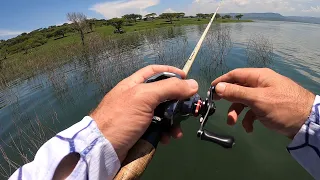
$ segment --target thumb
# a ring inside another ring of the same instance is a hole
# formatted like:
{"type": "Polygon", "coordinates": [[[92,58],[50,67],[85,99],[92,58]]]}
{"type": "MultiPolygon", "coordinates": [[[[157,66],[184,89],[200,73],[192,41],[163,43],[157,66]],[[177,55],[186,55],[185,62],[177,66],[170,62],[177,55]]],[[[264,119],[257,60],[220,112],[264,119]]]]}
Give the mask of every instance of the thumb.
{"type": "Polygon", "coordinates": [[[234,103],[241,103],[250,106],[258,97],[257,98],[258,95],[257,90],[253,89],[254,88],[244,87],[239,85],[221,82],[220,84],[219,82],[215,88],[217,95],[222,98],[234,103]]]}
{"type": "Polygon", "coordinates": [[[155,107],[159,105],[161,103],[167,100],[182,100],[190,98],[192,96],[197,93],[198,89],[198,83],[194,80],[193,79],[187,80],[181,80],[177,78],[171,78],[152,83],[146,84],[142,84],[144,85],[143,89],[144,93],[148,94],[151,99],[154,99],[151,106],[155,107]],[[150,97],[151,95],[153,98],[150,97]]]}

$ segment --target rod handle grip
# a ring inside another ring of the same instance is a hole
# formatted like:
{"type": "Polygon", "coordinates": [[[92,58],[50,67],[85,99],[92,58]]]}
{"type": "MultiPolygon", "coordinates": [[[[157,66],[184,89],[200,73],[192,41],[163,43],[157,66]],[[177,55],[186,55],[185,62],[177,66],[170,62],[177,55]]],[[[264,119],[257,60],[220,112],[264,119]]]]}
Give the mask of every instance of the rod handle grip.
{"type": "Polygon", "coordinates": [[[126,158],[123,163],[122,167],[114,179],[117,180],[133,180],[140,179],[141,176],[151,161],[154,155],[156,150],[154,146],[146,140],[140,139],[133,147],[129,152],[126,158]]]}

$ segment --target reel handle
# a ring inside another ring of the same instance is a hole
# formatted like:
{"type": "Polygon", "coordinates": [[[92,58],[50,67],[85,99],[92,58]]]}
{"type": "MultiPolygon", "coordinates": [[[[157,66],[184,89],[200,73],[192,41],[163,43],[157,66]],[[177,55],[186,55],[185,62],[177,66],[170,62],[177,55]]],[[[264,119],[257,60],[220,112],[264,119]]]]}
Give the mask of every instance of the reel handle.
{"type": "Polygon", "coordinates": [[[232,148],[235,143],[235,141],[234,137],[225,135],[219,135],[215,133],[205,130],[201,131],[203,132],[198,132],[198,137],[202,140],[212,142],[217,144],[227,149],[228,149],[232,148]]]}

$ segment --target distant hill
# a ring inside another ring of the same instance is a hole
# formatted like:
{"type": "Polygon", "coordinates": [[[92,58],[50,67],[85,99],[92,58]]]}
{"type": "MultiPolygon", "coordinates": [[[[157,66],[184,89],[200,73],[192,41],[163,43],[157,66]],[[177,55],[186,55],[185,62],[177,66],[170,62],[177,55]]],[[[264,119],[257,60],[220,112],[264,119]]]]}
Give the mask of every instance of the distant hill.
{"type": "MultiPolygon", "coordinates": [[[[243,13],[243,19],[261,20],[280,21],[299,22],[305,23],[309,23],[320,24],[320,18],[312,17],[291,16],[284,16],[280,14],[276,13],[243,13]]],[[[234,16],[240,13],[230,13],[230,15],[234,16]]]]}
{"type": "Polygon", "coordinates": [[[312,17],[305,17],[293,16],[289,16],[285,18],[289,19],[289,21],[298,22],[313,23],[316,24],[320,24],[320,18],[312,17]]]}

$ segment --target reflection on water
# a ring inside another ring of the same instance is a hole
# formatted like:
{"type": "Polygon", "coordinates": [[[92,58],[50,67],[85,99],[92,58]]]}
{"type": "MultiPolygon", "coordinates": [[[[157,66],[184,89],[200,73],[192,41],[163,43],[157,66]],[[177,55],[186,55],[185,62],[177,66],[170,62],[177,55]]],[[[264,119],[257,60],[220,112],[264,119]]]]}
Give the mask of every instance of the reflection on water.
{"type": "MultiPolygon", "coordinates": [[[[85,51],[74,57],[73,61],[58,68],[49,70],[30,79],[19,79],[15,81],[7,82],[0,78],[0,130],[1,134],[0,149],[2,156],[0,167],[0,172],[3,177],[10,175],[19,164],[32,160],[35,150],[44,142],[56,132],[60,131],[75,123],[90,112],[99,102],[103,96],[121,80],[141,68],[149,64],[167,64],[182,68],[206,26],[193,26],[147,30],[143,32],[126,34],[116,39],[92,36],[87,40],[91,46],[85,51]]],[[[272,133],[257,125],[254,136],[247,136],[239,124],[232,128],[225,126],[226,113],[229,103],[222,101],[217,103],[217,113],[210,119],[209,128],[225,134],[233,134],[237,140],[237,145],[232,151],[226,151],[214,145],[201,142],[195,138],[195,133],[199,123],[192,118],[183,124],[185,135],[184,139],[164,148],[160,146],[155,158],[143,177],[147,179],[198,179],[202,178],[235,179],[277,179],[281,177],[305,179],[311,178],[289,155],[285,150],[288,140],[282,137],[272,133]]],[[[210,31],[191,71],[189,77],[197,80],[200,85],[200,94],[204,95],[211,82],[218,76],[233,69],[248,66],[247,47],[253,34],[260,33],[272,43],[265,47],[273,46],[274,52],[267,51],[267,55],[273,55],[273,69],[292,78],[305,87],[319,94],[320,68],[317,51],[320,46],[318,41],[320,26],[295,23],[265,22],[256,22],[243,24],[214,24],[210,31]]]]}

